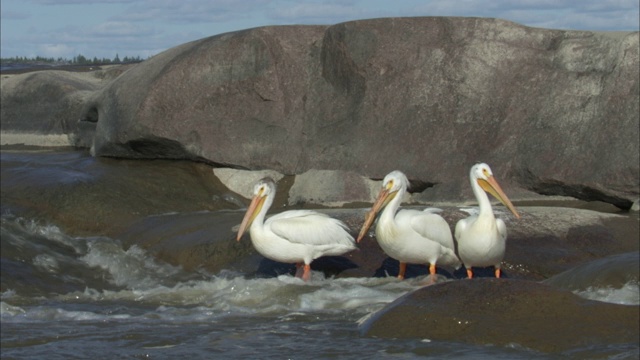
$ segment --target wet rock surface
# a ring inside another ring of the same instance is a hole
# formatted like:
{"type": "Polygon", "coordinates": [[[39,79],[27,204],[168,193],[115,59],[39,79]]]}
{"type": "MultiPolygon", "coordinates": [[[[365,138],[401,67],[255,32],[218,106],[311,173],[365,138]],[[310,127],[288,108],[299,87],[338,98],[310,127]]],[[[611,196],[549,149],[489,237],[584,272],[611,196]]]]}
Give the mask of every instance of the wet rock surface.
{"type": "Polygon", "coordinates": [[[586,300],[568,291],[529,281],[500,279],[476,279],[442,283],[422,288],[398,299],[361,324],[361,332],[366,336],[390,338],[408,338],[457,341],[501,346],[518,345],[544,352],[560,352],[573,348],[605,344],[634,343],[638,337],[638,307],[586,300]]]}
{"type": "MultiPolygon", "coordinates": [[[[260,267],[263,274],[274,274],[267,264],[260,264],[260,256],[247,264],[247,255],[256,255],[247,236],[239,244],[234,239],[248,200],[228,189],[214,176],[210,166],[191,162],[159,160],[149,161],[95,158],[85,153],[71,152],[19,153],[2,151],[2,212],[36,218],[58,225],[67,233],[78,236],[100,234],[122,239],[127,244],[140,244],[156,253],[160,259],[191,269],[201,268],[213,272],[226,268],[233,268],[250,274],[260,267]],[[154,231],[142,231],[151,227],[154,231]]],[[[610,255],[638,250],[639,227],[637,213],[617,214],[563,206],[560,202],[555,206],[518,206],[522,219],[516,220],[502,206],[495,206],[494,211],[505,220],[509,234],[503,268],[506,277],[541,281],[582,263],[610,255]]],[[[345,255],[343,261],[330,262],[322,269],[337,276],[384,276],[397,274],[397,262],[384,256],[372,232],[360,242],[358,250],[345,255]]],[[[346,222],[354,236],[358,233],[370,204],[351,204],[352,208],[329,208],[307,204],[304,208],[314,208],[346,222]]],[[[292,182],[286,176],[281,182],[271,214],[292,208],[288,198],[292,182]]],[[[442,206],[442,214],[453,230],[457,221],[468,215],[466,206],[442,206]]],[[[424,274],[427,269],[424,265],[409,266],[408,277],[424,274]]],[[[450,269],[441,269],[444,276],[452,278],[465,276],[450,269]]],[[[428,205],[412,206],[422,208],[428,205]]]]}

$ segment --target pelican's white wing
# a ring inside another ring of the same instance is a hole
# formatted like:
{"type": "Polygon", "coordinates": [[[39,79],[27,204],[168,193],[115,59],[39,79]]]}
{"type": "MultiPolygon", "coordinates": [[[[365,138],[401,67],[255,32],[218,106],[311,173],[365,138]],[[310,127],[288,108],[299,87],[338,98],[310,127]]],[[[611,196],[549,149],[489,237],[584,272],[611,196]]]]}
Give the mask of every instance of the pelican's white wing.
{"type": "Polygon", "coordinates": [[[497,229],[500,237],[502,241],[506,241],[507,237],[507,229],[505,224],[503,220],[498,218],[496,221],[497,229]]]}
{"type": "Polygon", "coordinates": [[[399,227],[400,226],[410,226],[411,229],[423,237],[436,242],[447,248],[454,249],[454,244],[450,229],[446,221],[441,216],[436,214],[436,212],[440,212],[440,209],[429,208],[422,211],[407,209],[398,211],[395,219],[399,227]]]}
{"type": "Polygon", "coordinates": [[[477,217],[478,216],[470,216],[470,217],[459,220],[456,225],[455,229],[455,233],[454,235],[457,240],[460,241],[462,234],[466,232],[471,224],[474,222],[477,217]]]}
{"type": "Polygon", "coordinates": [[[345,224],[338,220],[330,217],[328,215],[309,210],[291,210],[272,216],[265,221],[265,227],[269,228],[277,235],[293,243],[312,245],[324,245],[339,244],[350,245],[355,244],[353,237],[347,232],[348,228],[345,224]]]}

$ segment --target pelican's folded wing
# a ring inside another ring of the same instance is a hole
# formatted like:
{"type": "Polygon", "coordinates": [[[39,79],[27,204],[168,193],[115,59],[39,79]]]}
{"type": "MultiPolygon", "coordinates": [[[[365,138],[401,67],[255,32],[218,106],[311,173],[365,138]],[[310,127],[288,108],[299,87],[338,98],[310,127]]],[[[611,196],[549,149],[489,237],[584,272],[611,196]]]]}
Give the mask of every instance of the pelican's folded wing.
{"type": "Polygon", "coordinates": [[[275,234],[293,243],[307,244],[310,245],[350,244],[354,243],[354,239],[347,231],[348,229],[345,224],[338,220],[330,217],[328,215],[309,210],[293,210],[272,216],[265,223],[275,234]]]}

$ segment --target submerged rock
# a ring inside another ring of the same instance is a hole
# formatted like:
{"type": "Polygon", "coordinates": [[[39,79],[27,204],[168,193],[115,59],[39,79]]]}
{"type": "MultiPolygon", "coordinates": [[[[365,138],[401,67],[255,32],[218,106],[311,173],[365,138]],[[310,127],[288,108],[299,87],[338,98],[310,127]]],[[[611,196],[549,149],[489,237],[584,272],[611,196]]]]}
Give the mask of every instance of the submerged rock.
{"type": "Polygon", "coordinates": [[[605,303],[584,299],[568,291],[530,281],[499,279],[476,279],[447,282],[425,287],[399,298],[363,322],[360,327],[362,334],[366,336],[386,338],[411,338],[509,346],[518,345],[544,352],[560,352],[575,348],[608,344],[637,343],[639,315],[638,307],[605,303]]]}

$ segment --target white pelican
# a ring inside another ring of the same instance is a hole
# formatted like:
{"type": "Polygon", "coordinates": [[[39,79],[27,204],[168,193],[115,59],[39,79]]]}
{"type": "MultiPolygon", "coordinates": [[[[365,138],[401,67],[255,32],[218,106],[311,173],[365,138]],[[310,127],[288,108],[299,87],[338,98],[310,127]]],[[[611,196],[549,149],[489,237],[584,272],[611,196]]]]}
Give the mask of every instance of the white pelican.
{"type": "Polygon", "coordinates": [[[273,202],[276,191],[275,182],[270,178],[263,178],[254,187],[253,198],[240,226],[237,236],[238,242],[248,227],[253,246],[261,255],[274,261],[286,263],[295,263],[298,269],[296,276],[300,278],[300,270],[304,263],[302,279],[308,281],[311,275],[310,263],[315,259],[327,255],[341,255],[356,248],[353,237],[347,232],[348,228],[345,224],[324,214],[309,210],[290,210],[271,216],[265,221],[265,215],[273,202]]]}
{"type": "Polygon", "coordinates": [[[521,218],[511,202],[495,179],[489,166],[483,162],[473,166],[470,171],[470,183],[479,206],[479,213],[461,220],[456,224],[455,235],[458,245],[458,253],[467,271],[468,279],[473,277],[472,266],[481,267],[495,266],[495,277],[499,278],[501,274],[500,266],[505,253],[507,230],[503,220],[495,218],[489,198],[485,192],[489,192],[507,207],[513,213],[516,218],[521,218]]]}
{"type": "Polygon", "coordinates": [[[398,278],[403,280],[407,263],[416,264],[429,264],[430,280],[435,283],[436,264],[452,265],[457,268],[461,265],[454,251],[454,243],[450,228],[445,220],[434,212],[439,210],[430,208],[423,211],[406,209],[397,211],[409,184],[408,180],[402,172],[396,170],[391,172],[384,178],[381,191],[368,214],[357,239],[358,242],[363,238],[372,224],[378,212],[385,207],[376,225],[376,237],[379,244],[386,254],[400,262],[398,278]]]}

